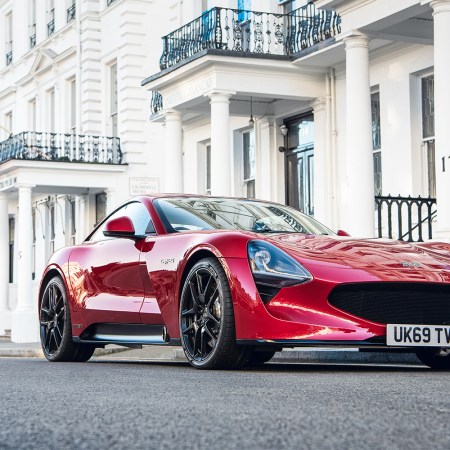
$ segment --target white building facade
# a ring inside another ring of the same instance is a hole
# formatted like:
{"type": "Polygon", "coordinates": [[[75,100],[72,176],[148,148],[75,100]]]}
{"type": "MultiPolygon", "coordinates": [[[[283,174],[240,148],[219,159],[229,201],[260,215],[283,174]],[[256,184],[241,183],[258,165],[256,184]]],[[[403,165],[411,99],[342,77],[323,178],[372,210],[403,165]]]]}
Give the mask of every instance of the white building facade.
{"type": "Polygon", "coordinates": [[[40,276],[50,254],[59,247],[81,242],[97,222],[118,203],[135,194],[159,191],[253,197],[291,204],[336,229],[341,228],[356,236],[390,235],[408,240],[450,237],[450,208],[445,197],[449,191],[450,160],[446,104],[450,104],[450,60],[445,53],[450,44],[450,0],[320,0],[307,5],[305,1],[249,0],[186,1],[130,0],[0,0],[0,30],[5,29],[0,49],[0,267],[9,269],[0,271],[0,331],[11,329],[14,342],[37,341],[36,294],[40,276]]]}

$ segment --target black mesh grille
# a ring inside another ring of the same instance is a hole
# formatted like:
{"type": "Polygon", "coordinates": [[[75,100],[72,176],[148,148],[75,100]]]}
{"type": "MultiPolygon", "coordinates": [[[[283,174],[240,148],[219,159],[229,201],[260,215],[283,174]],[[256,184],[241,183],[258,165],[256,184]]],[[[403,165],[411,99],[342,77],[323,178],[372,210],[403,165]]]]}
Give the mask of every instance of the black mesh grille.
{"type": "Polygon", "coordinates": [[[328,300],[331,305],[344,311],[367,320],[380,323],[420,324],[443,325],[450,324],[450,286],[422,283],[383,283],[350,284],[337,286],[331,293],[328,300]]]}

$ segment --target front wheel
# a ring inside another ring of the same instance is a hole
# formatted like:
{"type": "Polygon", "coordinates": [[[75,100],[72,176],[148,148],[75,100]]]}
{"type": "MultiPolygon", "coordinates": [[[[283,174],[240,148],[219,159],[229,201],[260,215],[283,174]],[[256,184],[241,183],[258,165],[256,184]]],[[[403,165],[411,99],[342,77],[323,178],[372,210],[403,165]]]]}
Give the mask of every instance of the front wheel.
{"type": "Polygon", "coordinates": [[[437,370],[450,370],[450,348],[433,348],[429,349],[421,349],[415,352],[420,361],[431,368],[437,370]]]}
{"type": "Polygon", "coordinates": [[[196,263],[189,272],[183,286],[180,301],[180,311],[179,315],[180,333],[183,349],[186,356],[191,365],[200,369],[236,369],[242,367],[248,359],[249,347],[236,345],[236,338],[233,305],[228,279],[220,263],[214,258],[205,258],[196,263]]]}
{"type": "Polygon", "coordinates": [[[64,284],[60,277],[54,277],[47,283],[42,296],[40,304],[40,336],[43,353],[47,360],[54,362],[60,361],[73,362],[84,362],[90,359],[94,352],[95,347],[87,344],[77,344],[72,341],[70,310],[64,284]]]}

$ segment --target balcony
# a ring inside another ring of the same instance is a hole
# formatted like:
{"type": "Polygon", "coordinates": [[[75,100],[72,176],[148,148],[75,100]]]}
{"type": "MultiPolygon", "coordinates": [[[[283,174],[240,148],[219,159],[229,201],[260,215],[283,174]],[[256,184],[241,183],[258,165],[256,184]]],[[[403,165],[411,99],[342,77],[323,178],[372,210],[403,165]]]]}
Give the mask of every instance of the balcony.
{"type": "Polygon", "coordinates": [[[6,45],[6,66],[12,64],[13,60],[12,41],[8,41],[6,45]]]}
{"type": "Polygon", "coordinates": [[[209,51],[221,52],[228,55],[256,56],[277,55],[289,57],[315,45],[333,38],[340,30],[341,17],[333,11],[323,10],[318,10],[313,3],[309,4],[288,14],[280,14],[216,7],[205,12],[199,17],[171,33],[163,37],[163,51],[160,61],[160,69],[164,70],[187,60],[200,52],[209,51]]]}
{"type": "Polygon", "coordinates": [[[76,5],[74,2],[67,10],[67,23],[71,22],[71,21],[75,20],[76,16],[76,5]]]}
{"type": "Polygon", "coordinates": [[[36,45],[36,23],[35,23],[30,26],[30,32],[29,41],[30,49],[35,47],[36,45]]]}
{"type": "Polygon", "coordinates": [[[33,160],[103,164],[121,164],[123,156],[120,145],[120,138],[115,137],[84,135],[66,134],[46,132],[36,132],[27,131],[11,136],[0,144],[0,164],[12,160],[33,160]]]}

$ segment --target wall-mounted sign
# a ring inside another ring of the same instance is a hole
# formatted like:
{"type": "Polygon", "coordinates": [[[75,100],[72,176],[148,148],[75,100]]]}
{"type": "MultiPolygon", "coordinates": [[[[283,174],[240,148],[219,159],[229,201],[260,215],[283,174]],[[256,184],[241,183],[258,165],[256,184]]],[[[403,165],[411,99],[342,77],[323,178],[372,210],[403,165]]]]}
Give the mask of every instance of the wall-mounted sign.
{"type": "Polygon", "coordinates": [[[129,195],[132,196],[144,195],[156,193],[159,191],[159,178],[135,177],[130,177],[129,182],[129,195]]]}

